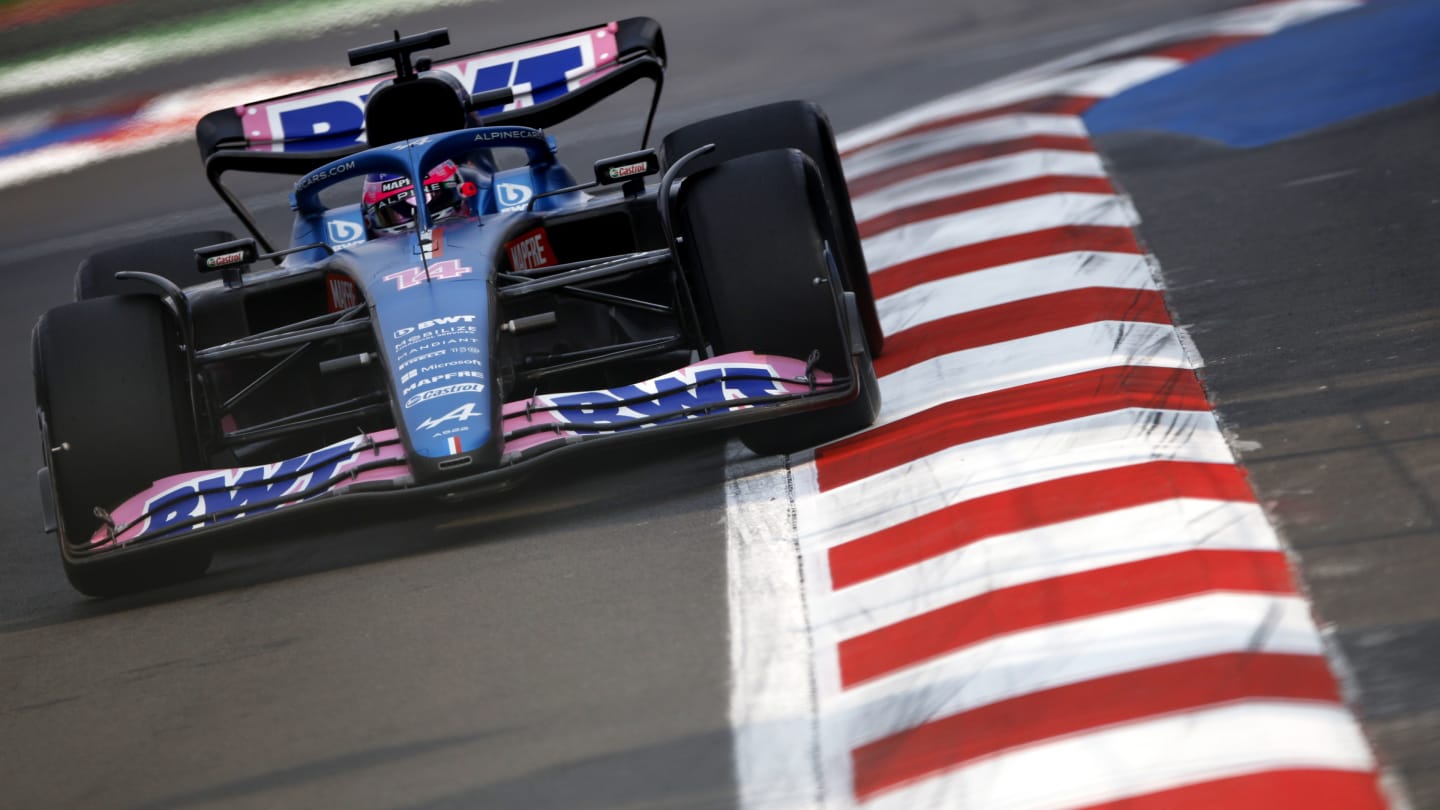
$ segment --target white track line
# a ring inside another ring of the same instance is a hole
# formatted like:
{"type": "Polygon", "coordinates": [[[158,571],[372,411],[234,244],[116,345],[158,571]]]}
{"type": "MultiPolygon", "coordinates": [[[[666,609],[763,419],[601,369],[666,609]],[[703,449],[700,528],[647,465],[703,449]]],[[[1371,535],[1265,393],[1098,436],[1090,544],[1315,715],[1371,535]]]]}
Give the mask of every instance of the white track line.
{"type": "Polygon", "coordinates": [[[733,695],[730,710],[740,807],[797,810],[826,807],[816,734],[817,705],[811,663],[816,654],[804,606],[800,560],[790,527],[790,501],[776,494],[785,492],[787,477],[782,458],[758,458],[732,442],[727,459],[727,572],[733,695]]]}

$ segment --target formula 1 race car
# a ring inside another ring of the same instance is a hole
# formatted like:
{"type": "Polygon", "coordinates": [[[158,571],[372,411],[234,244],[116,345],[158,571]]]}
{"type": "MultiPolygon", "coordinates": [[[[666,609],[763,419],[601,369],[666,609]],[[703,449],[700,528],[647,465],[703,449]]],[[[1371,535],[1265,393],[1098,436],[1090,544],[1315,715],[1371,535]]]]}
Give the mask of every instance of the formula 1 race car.
{"type": "Polygon", "coordinates": [[[583,183],[557,160],[555,139],[543,131],[643,78],[655,83],[640,146],[649,140],[666,60],[658,23],[634,18],[438,62],[415,53],[449,44],[444,29],[350,50],[351,65],[393,59],[395,71],[214,112],[198,122],[197,137],[209,180],[251,234],[193,233],[115,247],[80,264],[74,302],[48,311],[33,330],[33,367],[45,466],[38,472],[48,530],[57,532],[65,570],[73,586],[88,595],[115,595],[199,576],[208,567],[214,535],[287,511],[410,494],[461,500],[511,485],[526,471],[610,443],[725,427],[757,453],[790,453],[864,428],[876,419],[880,393],[870,357],[881,349],[881,332],[831,126],[813,103],[781,102],[691,124],[667,135],[660,147],[602,159],[583,183]],[[295,175],[289,241],[273,245],[222,177],[232,171],[295,175]]]}

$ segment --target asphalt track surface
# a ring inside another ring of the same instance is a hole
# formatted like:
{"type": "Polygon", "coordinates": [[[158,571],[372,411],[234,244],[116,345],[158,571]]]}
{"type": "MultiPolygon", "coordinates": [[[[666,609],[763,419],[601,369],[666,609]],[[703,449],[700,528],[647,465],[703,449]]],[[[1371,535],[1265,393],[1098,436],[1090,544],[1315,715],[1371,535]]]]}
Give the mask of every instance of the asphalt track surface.
{"type": "MultiPolygon", "coordinates": [[[[418,515],[370,511],[343,525],[294,524],[286,532],[224,549],[206,579],[156,593],[105,602],[86,601],[67,588],[50,538],[41,534],[33,474],[39,463],[28,374],[30,326],[42,311],[69,298],[73,267],[95,247],[164,230],[227,226],[187,144],[6,192],[0,243],[0,372],[13,382],[1,400],[0,521],[7,561],[0,581],[0,804],[27,807],[353,806],[358,807],[725,807],[733,805],[727,699],[723,446],[708,440],[608,457],[502,501],[418,515]]],[[[1230,5],[1222,2],[902,2],[816,2],[775,6],[758,2],[665,4],[497,3],[397,20],[408,31],[449,24],[456,43],[497,44],[622,16],[650,13],[664,24],[672,60],[658,130],[723,111],[785,97],[820,100],[841,130],[1117,35],[1230,5]]],[[[346,47],[385,37],[376,29],[299,48],[259,46],[129,77],[103,92],[136,94],[268,66],[282,71],[337,63],[346,47]]],[[[1147,194],[1165,198],[1160,160],[1151,189],[1121,161],[1122,179],[1134,185],[1152,245],[1167,264],[1191,241],[1179,198],[1147,211],[1147,194]]],[[[633,147],[633,122],[604,113],[574,129],[568,154],[579,159],[633,147]]],[[[1197,328],[1225,418],[1230,415],[1220,371],[1225,356],[1197,328]]],[[[50,99],[80,102],[98,90],[70,87],[50,99]]],[[[1249,457],[1263,491],[1267,485],[1263,450],[1249,457]]],[[[1433,613],[1404,627],[1434,635],[1433,613]]],[[[6,114],[40,102],[22,98],[4,104],[6,114]]],[[[1423,398],[1408,402],[1422,419],[1423,398]]]]}
{"type": "Polygon", "coordinates": [[[1261,149],[1236,151],[1173,135],[1118,135],[1098,140],[1143,217],[1142,234],[1162,263],[1169,305],[1205,357],[1204,382],[1221,419],[1241,441],[1238,450],[1262,501],[1297,555],[1318,619],[1329,624],[1362,696],[1357,713],[1389,765],[1405,779],[1416,808],[1440,807],[1440,695],[1433,686],[1440,667],[1440,602],[1434,598],[1434,583],[1440,580],[1440,410],[1440,376],[1433,353],[1440,342],[1440,279],[1434,271],[1440,251],[1440,163],[1433,145],[1440,123],[1440,98],[1431,97],[1261,149]]]}

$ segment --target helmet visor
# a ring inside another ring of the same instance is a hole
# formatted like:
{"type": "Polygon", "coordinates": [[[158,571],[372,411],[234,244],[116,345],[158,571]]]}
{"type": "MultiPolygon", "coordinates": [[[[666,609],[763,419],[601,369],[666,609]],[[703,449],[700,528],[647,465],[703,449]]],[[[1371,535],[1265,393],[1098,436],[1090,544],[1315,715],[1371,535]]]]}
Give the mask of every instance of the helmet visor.
{"type": "Polygon", "coordinates": [[[369,215],[372,227],[379,229],[390,229],[397,228],[407,225],[415,219],[415,207],[413,199],[413,192],[408,191],[385,198],[369,205],[369,215]]]}
{"type": "Polygon", "coordinates": [[[460,188],[461,184],[459,176],[453,174],[449,178],[436,182],[429,182],[425,183],[426,197],[426,207],[432,217],[438,219],[458,212],[463,201],[460,188]]]}

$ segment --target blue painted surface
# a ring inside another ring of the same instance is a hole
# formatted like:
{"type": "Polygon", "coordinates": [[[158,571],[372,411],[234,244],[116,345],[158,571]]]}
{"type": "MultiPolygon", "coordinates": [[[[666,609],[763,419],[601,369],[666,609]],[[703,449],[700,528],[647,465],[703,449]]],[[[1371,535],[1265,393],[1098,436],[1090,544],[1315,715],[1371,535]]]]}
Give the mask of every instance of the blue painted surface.
{"type": "Polygon", "coordinates": [[[1097,104],[1084,117],[1093,134],[1147,130],[1195,136],[1237,147],[1253,147],[1272,143],[1440,92],[1440,0],[1379,0],[1353,11],[1341,13],[1236,47],[1097,104]]]}
{"type": "Polygon", "coordinates": [[[45,147],[50,145],[102,135],[119,127],[130,120],[129,116],[113,115],[105,115],[93,118],[71,122],[46,129],[9,141],[0,142],[0,158],[45,147]]]}

